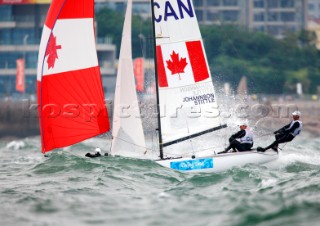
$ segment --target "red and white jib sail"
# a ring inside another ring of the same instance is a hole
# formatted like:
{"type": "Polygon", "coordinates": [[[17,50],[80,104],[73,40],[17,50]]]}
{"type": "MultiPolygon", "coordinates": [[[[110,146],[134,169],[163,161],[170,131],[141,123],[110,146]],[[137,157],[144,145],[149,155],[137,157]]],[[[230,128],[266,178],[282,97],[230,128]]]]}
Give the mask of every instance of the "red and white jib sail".
{"type": "Polygon", "coordinates": [[[42,140],[42,152],[45,153],[53,149],[68,146],[108,131],[110,126],[107,111],[105,104],[104,95],[98,62],[95,43],[94,24],[94,0],[53,0],[48,13],[43,30],[38,59],[37,84],[39,111],[40,128],[42,140]]]}

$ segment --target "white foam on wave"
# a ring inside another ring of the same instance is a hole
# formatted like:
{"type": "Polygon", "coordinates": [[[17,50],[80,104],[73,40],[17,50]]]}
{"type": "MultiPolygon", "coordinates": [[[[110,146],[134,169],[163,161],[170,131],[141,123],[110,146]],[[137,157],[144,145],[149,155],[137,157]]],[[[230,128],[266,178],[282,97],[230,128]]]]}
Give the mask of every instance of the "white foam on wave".
{"type": "Polygon", "coordinates": [[[270,179],[262,179],[261,184],[260,182],[260,187],[263,188],[271,187],[275,186],[278,182],[278,179],[272,178],[268,178],[270,179]]]}
{"type": "Polygon", "coordinates": [[[315,155],[314,153],[309,153],[303,152],[305,153],[298,153],[294,152],[292,153],[288,153],[283,155],[283,156],[280,160],[283,165],[287,165],[291,164],[295,162],[301,162],[309,164],[318,165],[320,165],[320,157],[315,155]]]}
{"type": "Polygon", "coordinates": [[[25,147],[26,147],[26,143],[24,141],[20,140],[21,141],[13,141],[9,142],[6,146],[7,149],[17,150],[22,149],[25,147]]]}
{"type": "Polygon", "coordinates": [[[273,163],[276,165],[278,165],[281,167],[285,167],[296,162],[300,162],[308,164],[316,165],[320,165],[320,158],[318,146],[316,144],[319,142],[318,139],[314,139],[306,137],[298,137],[291,142],[285,145],[285,147],[282,143],[283,150],[280,153],[279,159],[273,163]]]}

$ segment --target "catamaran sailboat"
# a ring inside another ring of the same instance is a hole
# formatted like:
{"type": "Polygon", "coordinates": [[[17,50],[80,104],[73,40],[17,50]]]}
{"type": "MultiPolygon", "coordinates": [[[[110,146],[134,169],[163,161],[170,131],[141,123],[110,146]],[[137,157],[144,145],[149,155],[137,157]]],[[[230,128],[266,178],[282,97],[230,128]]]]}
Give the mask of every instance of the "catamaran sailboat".
{"type": "MultiPolygon", "coordinates": [[[[217,155],[213,149],[207,156],[199,154],[201,150],[195,142],[209,135],[216,136],[226,126],[220,117],[215,93],[199,27],[191,0],[151,0],[154,32],[155,72],[159,147],[156,158],[150,158],[165,167],[186,172],[220,172],[236,166],[240,167],[249,163],[262,164],[276,159],[279,155],[273,151],[268,151],[261,153],[252,151],[237,153],[229,153],[217,155]]],[[[38,97],[40,108],[39,112],[42,138],[42,152],[45,153],[53,149],[70,145],[108,131],[109,123],[105,106],[98,63],[94,44],[93,21],[93,0],[53,0],[44,29],[39,53],[38,76],[38,97]],[[54,118],[56,105],[52,108],[52,103],[62,107],[63,114],[54,118]]],[[[117,155],[138,158],[148,158],[148,149],[146,145],[135,88],[133,72],[131,46],[131,22],[132,0],[128,1],[120,53],[114,104],[111,155],[117,155]]]]}

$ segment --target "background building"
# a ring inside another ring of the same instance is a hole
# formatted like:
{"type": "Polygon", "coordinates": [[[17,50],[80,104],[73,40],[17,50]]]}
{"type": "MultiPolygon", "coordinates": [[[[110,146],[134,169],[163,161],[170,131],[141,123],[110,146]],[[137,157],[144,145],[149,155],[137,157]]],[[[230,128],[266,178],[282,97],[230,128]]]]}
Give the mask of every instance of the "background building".
{"type": "Polygon", "coordinates": [[[280,39],[286,31],[298,31],[306,27],[306,0],[198,0],[194,2],[198,19],[201,22],[205,24],[224,24],[228,23],[240,25],[248,28],[253,31],[265,32],[280,39]]]}
{"type": "MultiPolygon", "coordinates": [[[[25,58],[25,77],[26,93],[30,94],[34,94],[36,89],[36,73],[38,50],[43,26],[51,0],[40,0],[41,4],[0,4],[0,96],[18,93],[15,89],[16,69],[16,59],[21,58],[25,58]]],[[[110,77],[115,77],[116,68],[115,67],[116,47],[112,44],[112,40],[106,37],[102,38],[98,37],[97,40],[97,52],[102,75],[104,80],[106,80],[110,77]]],[[[104,85],[107,86],[108,82],[104,82],[104,85]]]]}
{"type": "MultiPolygon", "coordinates": [[[[203,24],[234,24],[246,27],[253,31],[258,31],[267,33],[281,39],[286,32],[294,32],[306,28],[307,18],[307,1],[313,1],[311,0],[193,0],[194,5],[198,20],[203,24]]],[[[134,13],[139,14],[144,17],[150,17],[150,0],[135,0],[133,8],[134,13]]],[[[125,11],[125,4],[126,0],[95,0],[101,5],[106,5],[120,11],[125,11]]],[[[319,0],[312,0],[319,5],[319,0]]]]}
{"type": "Polygon", "coordinates": [[[315,32],[317,40],[316,41],[316,45],[319,50],[320,48],[320,0],[308,0],[308,7],[307,5],[308,11],[308,24],[307,26],[308,30],[315,32]]]}
{"type": "MultiPolygon", "coordinates": [[[[126,4],[127,0],[95,0],[95,6],[96,10],[98,10],[102,7],[108,6],[110,8],[118,11],[125,12],[126,8],[126,4]]],[[[146,18],[150,17],[150,0],[134,0],[133,3],[133,14],[137,14],[144,18],[146,18]]]]}
{"type": "MultiPolygon", "coordinates": [[[[288,31],[293,32],[306,28],[308,17],[312,22],[308,28],[317,32],[320,40],[320,34],[319,30],[320,18],[319,14],[320,8],[320,0],[193,0],[197,16],[200,23],[205,24],[234,24],[245,27],[252,31],[258,31],[267,33],[275,37],[280,38],[288,31]]],[[[16,59],[21,58],[25,58],[26,66],[26,93],[34,93],[36,80],[36,70],[38,50],[43,25],[49,5],[52,0],[12,0],[16,4],[8,4],[11,0],[0,0],[0,95],[8,95],[15,92],[16,59]],[[24,4],[17,4],[17,2],[24,2],[24,4]],[[25,3],[29,1],[34,3],[25,3]]],[[[115,62],[116,52],[116,48],[111,39],[106,37],[102,38],[98,36],[97,43],[98,57],[105,86],[109,84],[113,84],[116,72],[115,62]]],[[[124,12],[126,8],[126,0],[95,0],[95,9],[98,10],[106,6],[121,12],[124,12]]],[[[133,9],[133,13],[141,15],[144,19],[151,16],[150,9],[150,0],[134,0],[133,9]]],[[[111,86],[107,90],[114,90],[111,86]]]]}
{"type": "Polygon", "coordinates": [[[318,0],[308,0],[308,6],[307,4],[308,14],[308,19],[311,20],[316,19],[320,19],[320,1],[318,0]]]}
{"type": "Polygon", "coordinates": [[[273,36],[280,38],[287,32],[294,32],[299,31],[306,28],[307,16],[306,6],[307,0],[250,0],[249,3],[250,12],[248,15],[248,22],[247,26],[254,31],[262,31],[267,33],[273,36]]]}

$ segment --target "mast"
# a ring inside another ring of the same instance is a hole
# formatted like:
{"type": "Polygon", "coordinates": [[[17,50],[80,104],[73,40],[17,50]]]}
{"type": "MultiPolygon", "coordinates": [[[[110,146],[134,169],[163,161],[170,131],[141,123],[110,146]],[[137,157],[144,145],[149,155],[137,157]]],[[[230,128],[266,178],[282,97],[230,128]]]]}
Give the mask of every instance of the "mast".
{"type": "Polygon", "coordinates": [[[154,20],[154,9],[153,4],[154,6],[154,0],[151,0],[151,4],[152,22],[153,34],[154,60],[155,75],[156,93],[156,100],[157,118],[158,124],[159,142],[159,146],[160,158],[163,159],[163,146],[161,130],[160,110],[159,101],[159,95],[158,76],[157,60],[156,55],[156,34],[154,20]]]}

